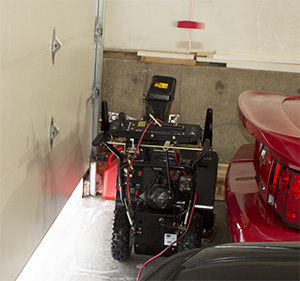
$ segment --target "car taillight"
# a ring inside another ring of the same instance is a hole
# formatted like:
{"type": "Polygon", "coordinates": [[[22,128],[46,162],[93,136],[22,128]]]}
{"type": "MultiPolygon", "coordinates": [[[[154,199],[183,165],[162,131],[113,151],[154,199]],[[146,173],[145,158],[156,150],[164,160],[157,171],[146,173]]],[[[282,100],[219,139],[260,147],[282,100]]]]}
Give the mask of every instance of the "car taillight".
{"type": "Polygon", "coordinates": [[[299,207],[300,187],[299,189],[300,183],[300,175],[292,173],[287,199],[288,204],[287,204],[285,212],[285,220],[290,222],[299,226],[299,207]]]}
{"type": "Polygon", "coordinates": [[[299,215],[300,209],[300,176],[299,172],[292,170],[284,165],[283,165],[277,161],[275,161],[273,168],[272,174],[270,179],[268,191],[268,202],[272,207],[277,214],[282,218],[284,222],[294,227],[299,228],[300,224],[300,219],[299,215]]]}

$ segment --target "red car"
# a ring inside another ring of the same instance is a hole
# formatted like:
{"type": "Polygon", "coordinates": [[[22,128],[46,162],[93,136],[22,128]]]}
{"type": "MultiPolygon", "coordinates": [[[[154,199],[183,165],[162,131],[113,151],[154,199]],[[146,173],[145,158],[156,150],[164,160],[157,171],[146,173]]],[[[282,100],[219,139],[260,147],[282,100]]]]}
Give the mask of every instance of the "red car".
{"type": "Polygon", "coordinates": [[[231,242],[270,241],[300,241],[300,235],[300,129],[300,96],[252,92],[241,93],[238,103],[240,118],[244,126],[256,140],[255,144],[247,144],[240,147],[229,166],[226,179],[226,195],[227,215],[229,222],[231,242]]]}

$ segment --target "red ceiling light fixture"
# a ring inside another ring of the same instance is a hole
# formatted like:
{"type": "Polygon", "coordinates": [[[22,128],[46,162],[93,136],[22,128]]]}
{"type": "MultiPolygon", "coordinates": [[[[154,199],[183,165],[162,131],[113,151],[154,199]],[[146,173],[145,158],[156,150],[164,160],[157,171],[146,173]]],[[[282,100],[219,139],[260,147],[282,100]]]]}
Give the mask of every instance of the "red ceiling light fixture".
{"type": "Polygon", "coordinates": [[[177,27],[179,28],[194,29],[203,29],[205,28],[205,24],[200,22],[192,21],[178,21],[177,27]]]}

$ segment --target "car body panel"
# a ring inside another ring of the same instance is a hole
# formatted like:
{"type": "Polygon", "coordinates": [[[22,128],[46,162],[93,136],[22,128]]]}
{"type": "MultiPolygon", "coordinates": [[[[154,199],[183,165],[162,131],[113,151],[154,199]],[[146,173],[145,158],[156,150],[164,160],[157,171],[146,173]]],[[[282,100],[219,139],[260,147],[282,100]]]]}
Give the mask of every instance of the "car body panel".
{"type": "Polygon", "coordinates": [[[299,144],[300,138],[300,97],[298,96],[265,93],[253,92],[243,92],[239,98],[239,111],[240,117],[244,126],[249,132],[254,137],[273,151],[277,160],[293,169],[299,169],[300,153],[300,148],[299,144]]]}
{"type": "Polygon", "coordinates": [[[300,242],[257,242],[255,243],[243,243],[227,244],[208,248],[188,251],[177,254],[163,261],[147,273],[142,279],[142,281],[155,280],[299,280],[299,252],[300,242]]]}

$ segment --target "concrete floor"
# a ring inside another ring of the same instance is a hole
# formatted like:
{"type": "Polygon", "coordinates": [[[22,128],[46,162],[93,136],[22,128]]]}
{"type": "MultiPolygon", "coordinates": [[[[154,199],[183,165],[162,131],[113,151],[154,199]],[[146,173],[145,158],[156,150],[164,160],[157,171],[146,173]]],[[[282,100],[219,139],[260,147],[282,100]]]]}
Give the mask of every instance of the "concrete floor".
{"type": "MultiPolygon", "coordinates": [[[[72,281],[131,280],[136,280],[139,270],[143,263],[151,257],[132,253],[130,260],[123,263],[116,261],[111,257],[110,248],[114,206],[114,201],[104,200],[100,195],[95,197],[82,198],[82,187],[78,186],[63,210],[20,275],[17,281],[58,281],[72,281]]],[[[229,238],[225,210],[225,203],[221,201],[216,201],[216,221],[219,226],[215,236],[212,242],[204,242],[202,246],[206,247],[218,244],[229,242],[229,238]]],[[[164,258],[162,257],[148,264],[144,269],[143,273],[150,269],[158,262],[164,258]]]]}

